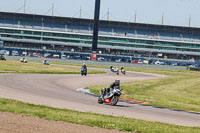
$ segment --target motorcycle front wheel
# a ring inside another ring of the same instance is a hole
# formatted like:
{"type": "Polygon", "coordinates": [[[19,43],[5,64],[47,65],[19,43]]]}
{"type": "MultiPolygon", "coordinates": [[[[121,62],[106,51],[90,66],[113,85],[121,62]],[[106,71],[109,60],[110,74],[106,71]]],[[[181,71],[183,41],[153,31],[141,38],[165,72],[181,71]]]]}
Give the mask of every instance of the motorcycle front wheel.
{"type": "Polygon", "coordinates": [[[103,104],[103,101],[100,95],[98,98],[98,102],[99,104],[103,104]]]}
{"type": "Polygon", "coordinates": [[[119,99],[118,96],[113,96],[113,98],[111,100],[111,105],[114,106],[117,104],[119,99]]]}

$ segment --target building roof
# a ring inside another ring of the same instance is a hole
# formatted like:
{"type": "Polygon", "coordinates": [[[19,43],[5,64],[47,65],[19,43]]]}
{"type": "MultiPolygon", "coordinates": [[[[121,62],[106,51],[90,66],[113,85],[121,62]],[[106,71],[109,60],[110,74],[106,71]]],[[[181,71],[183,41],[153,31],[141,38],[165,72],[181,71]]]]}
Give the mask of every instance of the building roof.
{"type": "MultiPolygon", "coordinates": [[[[100,20],[99,26],[100,25],[101,27],[118,28],[132,29],[141,30],[148,30],[158,32],[174,32],[178,33],[195,34],[200,34],[200,28],[194,27],[179,26],[167,25],[152,24],[142,23],[123,22],[118,21],[114,21],[100,20]]],[[[16,13],[12,12],[0,12],[0,18],[3,18],[17,20],[23,20],[41,22],[43,21],[44,23],[46,22],[60,24],[74,23],[77,24],[93,26],[93,21],[92,19],[80,18],[66,17],[56,16],[52,16],[33,14],[16,13]]]]}

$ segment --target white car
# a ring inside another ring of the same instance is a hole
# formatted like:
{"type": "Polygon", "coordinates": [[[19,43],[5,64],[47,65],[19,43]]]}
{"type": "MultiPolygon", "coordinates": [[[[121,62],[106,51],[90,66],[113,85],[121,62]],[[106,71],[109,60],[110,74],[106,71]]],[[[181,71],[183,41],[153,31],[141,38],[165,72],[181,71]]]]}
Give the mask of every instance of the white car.
{"type": "Polygon", "coordinates": [[[156,60],[155,65],[164,65],[164,62],[157,61],[156,60]]]}
{"type": "Polygon", "coordinates": [[[100,61],[104,61],[104,58],[102,57],[100,57],[96,60],[100,61]]]}

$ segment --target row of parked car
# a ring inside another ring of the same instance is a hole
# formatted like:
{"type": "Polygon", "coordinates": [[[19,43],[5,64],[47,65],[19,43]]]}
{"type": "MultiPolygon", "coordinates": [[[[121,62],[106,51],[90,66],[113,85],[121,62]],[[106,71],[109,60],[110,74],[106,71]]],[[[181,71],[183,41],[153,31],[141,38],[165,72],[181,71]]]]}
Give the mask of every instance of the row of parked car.
{"type": "MultiPolygon", "coordinates": [[[[200,62],[195,61],[182,61],[165,59],[161,59],[151,58],[153,59],[143,57],[139,58],[132,56],[127,56],[109,55],[99,55],[101,54],[97,55],[97,61],[101,61],[116,62],[132,63],[143,64],[147,64],[162,65],[181,66],[200,67],[200,62]]],[[[37,51],[33,51],[25,52],[21,49],[22,50],[16,50],[18,49],[10,51],[6,50],[0,50],[0,53],[4,53],[5,55],[20,56],[27,56],[41,58],[58,58],[65,59],[82,60],[91,60],[91,55],[88,53],[65,53],[55,52],[37,51]]],[[[2,54],[1,56],[0,54],[0,60],[5,60],[5,59],[2,54]]]]}
{"type": "Polygon", "coordinates": [[[165,65],[176,66],[195,67],[200,67],[200,60],[199,62],[197,61],[180,61],[176,60],[162,59],[151,59],[147,58],[149,59],[141,58],[129,58],[113,59],[109,59],[111,58],[106,59],[102,57],[97,58],[98,61],[107,61],[122,62],[130,63],[141,64],[145,64],[160,65],[165,65]]]}

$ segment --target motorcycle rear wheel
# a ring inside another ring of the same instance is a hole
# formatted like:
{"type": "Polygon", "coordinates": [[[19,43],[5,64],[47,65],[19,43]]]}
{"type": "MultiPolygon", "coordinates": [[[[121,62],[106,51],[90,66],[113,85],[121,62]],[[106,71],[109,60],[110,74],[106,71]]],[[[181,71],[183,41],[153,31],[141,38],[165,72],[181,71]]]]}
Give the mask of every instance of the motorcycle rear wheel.
{"type": "Polygon", "coordinates": [[[111,101],[111,105],[114,106],[117,104],[119,99],[118,96],[113,96],[112,100],[111,101]]]}

